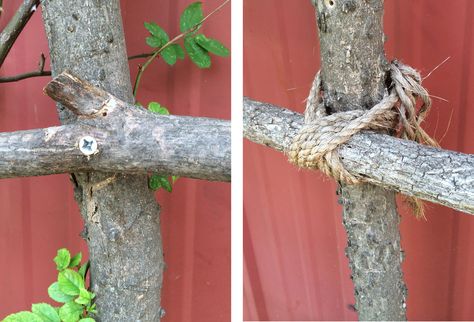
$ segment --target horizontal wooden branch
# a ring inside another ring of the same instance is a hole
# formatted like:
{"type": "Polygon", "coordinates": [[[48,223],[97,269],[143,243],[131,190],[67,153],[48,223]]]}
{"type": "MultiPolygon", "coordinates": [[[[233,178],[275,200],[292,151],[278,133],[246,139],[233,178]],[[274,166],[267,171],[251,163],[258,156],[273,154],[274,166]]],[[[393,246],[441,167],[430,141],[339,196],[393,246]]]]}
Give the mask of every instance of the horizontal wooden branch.
{"type": "MultiPolygon", "coordinates": [[[[339,154],[346,169],[351,173],[365,178],[372,183],[412,196],[444,205],[469,214],[474,214],[474,155],[470,155],[426,146],[386,135],[370,132],[364,132],[354,136],[350,141],[339,148],[339,154]]],[[[269,104],[244,98],[244,136],[251,141],[271,147],[279,151],[284,152],[303,124],[303,115],[269,104]]]]}
{"type": "Polygon", "coordinates": [[[153,172],[208,180],[231,181],[231,161],[230,122],[225,120],[179,116],[164,116],[153,113],[138,106],[125,103],[106,92],[67,73],[63,73],[53,80],[45,89],[46,93],[74,112],[78,119],[74,124],[42,129],[4,133],[0,133],[0,178],[42,175],[73,172],[92,171],[135,173],[153,172]],[[97,153],[87,156],[80,149],[80,139],[88,136],[94,138],[97,143],[97,153]]]}
{"type": "Polygon", "coordinates": [[[175,117],[169,122],[162,117],[154,122],[149,120],[130,120],[123,130],[127,132],[105,130],[85,125],[69,125],[32,130],[4,133],[0,133],[0,178],[44,175],[75,172],[93,171],[135,173],[154,172],[208,180],[230,181],[230,141],[216,139],[217,137],[230,136],[230,122],[182,117],[175,117]],[[80,139],[88,136],[96,139],[98,152],[88,157],[82,153],[79,147],[80,139]]]}

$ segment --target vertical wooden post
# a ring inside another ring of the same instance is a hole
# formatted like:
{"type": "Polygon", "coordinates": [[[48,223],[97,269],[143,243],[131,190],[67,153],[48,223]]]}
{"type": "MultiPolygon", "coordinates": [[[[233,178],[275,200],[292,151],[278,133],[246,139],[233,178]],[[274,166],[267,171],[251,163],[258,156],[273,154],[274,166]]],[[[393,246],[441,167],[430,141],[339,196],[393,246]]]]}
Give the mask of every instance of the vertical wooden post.
{"type": "MultiPolygon", "coordinates": [[[[160,321],[162,313],[160,306],[163,266],[164,268],[160,230],[159,207],[155,200],[154,195],[148,188],[146,175],[127,175],[116,173],[104,173],[90,172],[72,174],[75,193],[85,224],[84,236],[88,244],[90,254],[92,289],[97,295],[98,321],[160,321]]],[[[129,70],[119,4],[118,0],[101,1],[97,0],[80,1],[70,0],[46,0],[42,2],[43,17],[51,55],[53,77],[67,69],[76,75],[104,89],[123,100],[133,103],[129,70]]],[[[59,104],[58,113],[62,123],[76,123],[76,116],[59,104]]]]}
{"type": "MultiPolygon", "coordinates": [[[[349,259],[355,291],[356,305],[360,320],[406,320],[406,290],[401,269],[402,257],[399,229],[399,214],[397,213],[394,192],[369,184],[341,185],[340,201],[343,206],[343,221],[348,237],[348,245],[346,252],[349,259]]],[[[330,113],[358,109],[368,109],[382,99],[385,89],[389,65],[384,56],[383,10],[383,0],[358,1],[352,0],[315,0],[321,48],[321,73],[325,107],[330,113]]]]}

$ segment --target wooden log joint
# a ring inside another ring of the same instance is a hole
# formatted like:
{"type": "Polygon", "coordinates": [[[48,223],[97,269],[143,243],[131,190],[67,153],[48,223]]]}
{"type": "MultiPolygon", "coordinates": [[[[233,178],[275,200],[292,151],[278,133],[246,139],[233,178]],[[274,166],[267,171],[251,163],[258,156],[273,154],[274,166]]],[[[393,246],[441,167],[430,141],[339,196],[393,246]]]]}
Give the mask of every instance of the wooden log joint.
{"type": "Polygon", "coordinates": [[[153,113],[139,106],[126,103],[103,90],[67,72],[62,72],[45,87],[44,92],[78,116],[77,122],[57,127],[8,133],[0,133],[0,178],[42,175],[83,171],[93,171],[138,173],[155,172],[208,180],[231,181],[231,159],[230,122],[226,120],[180,116],[164,116],[153,113]]]}
{"type": "MultiPolygon", "coordinates": [[[[427,146],[381,134],[367,131],[355,135],[345,144],[339,148],[339,154],[344,167],[353,175],[362,176],[370,182],[379,186],[446,206],[470,214],[474,214],[474,155],[460,153],[427,146]]],[[[248,98],[244,98],[244,137],[256,143],[262,144],[282,152],[286,151],[295,136],[303,125],[304,117],[298,113],[266,103],[259,102],[248,98]]]]}

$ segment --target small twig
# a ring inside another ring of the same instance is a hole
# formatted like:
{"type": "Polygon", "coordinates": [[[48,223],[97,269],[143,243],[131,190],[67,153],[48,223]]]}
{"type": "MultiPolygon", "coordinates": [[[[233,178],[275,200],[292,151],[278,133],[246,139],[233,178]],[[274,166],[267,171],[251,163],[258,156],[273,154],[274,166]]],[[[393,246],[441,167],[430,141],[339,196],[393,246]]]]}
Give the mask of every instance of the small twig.
{"type": "Polygon", "coordinates": [[[0,77],[0,83],[14,82],[29,78],[36,77],[47,76],[51,76],[51,71],[45,70],[47,71],[44,70],[45,62],[45,57],[43,53],[42,53],[40,57],[40,60],[38,66],[38,70],[17,75],[4,77],[0,77]]]}
{"type": "Polygon", "coordinates": [[[134,97],[136,97],[137,92],[140,81],[143,73],[152,61],[166,48],[175,43],[182,38],[191,33],[195,31],[209,18],[221,9],[225,5],[231,0],[226,0],[210,13],[206,16],[197,24],[192,28],[178,35],[169,41],[164,45],[154,52],[152,54],[150,57],[143,65],[139,66],[138,72],[135,81],[134,85],[133,92],[134,97]]]}
{"type": "Polygon", "coordinates": [[[3,12],[3,0],[0,0],[0,18],[3,12]]]}
{"type": "Polygon", "coordinates": [[[136,54],[138,55],[129,56],[128,59],[129,60],[137,59],[142,58],[146,58],[151,56],[155,53],[153,52],[149,52],[151,53],[136,54]]]}
{"type": "Polygon", "coordinates": [[[50,76],[52,75],[50,71],[32,71],[34,72],[30,72],[13,76],[0,78],[0,83],[14,82],[22,80],[29,78],[37,77],[50,76]]]}
{"type": "Polygon", "coordinates": [[[4,29],[0,34],[0,68],[14,43],[25,26],[35,11],[41,0],[27,0],[23,1],[18,10],[4,29]]]}

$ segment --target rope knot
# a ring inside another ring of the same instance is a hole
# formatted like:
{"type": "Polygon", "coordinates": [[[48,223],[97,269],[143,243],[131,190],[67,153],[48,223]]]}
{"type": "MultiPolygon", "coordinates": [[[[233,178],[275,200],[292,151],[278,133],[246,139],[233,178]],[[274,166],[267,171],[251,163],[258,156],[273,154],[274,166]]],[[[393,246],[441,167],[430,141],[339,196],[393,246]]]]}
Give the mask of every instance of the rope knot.
{"type": "Polygon", "coordinates": [[[355,110],[327,115],[322,96],[320,72],[316,74],[306,105],[304,125],[294,139],[287,152],[290,162],[302,168],[318,169],[336,180],[350,184],[354,184],[367,181],[357,174],[349,173],[344,167],[338,154],[338,147],[348,141],[353,135],[365,130],[391,130],[401,138],[430,145],[437,146],[436,142],[421,128],[421,124],[428,112],[431,105],[431,101],[427,91],[421,84],[422,79],[418,71],[397,61],[392,61],[390,68],[391,85],[381,101],[369,110],[355,110]],[[422,102],[421,107],[417,108],[416,104],[418,97],[422,102]]]}

